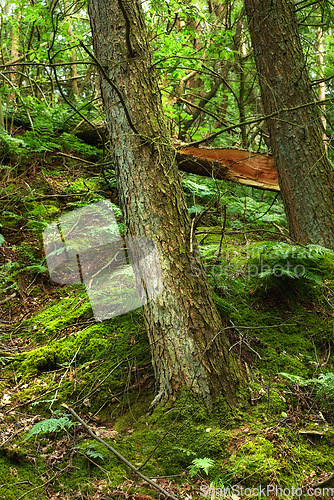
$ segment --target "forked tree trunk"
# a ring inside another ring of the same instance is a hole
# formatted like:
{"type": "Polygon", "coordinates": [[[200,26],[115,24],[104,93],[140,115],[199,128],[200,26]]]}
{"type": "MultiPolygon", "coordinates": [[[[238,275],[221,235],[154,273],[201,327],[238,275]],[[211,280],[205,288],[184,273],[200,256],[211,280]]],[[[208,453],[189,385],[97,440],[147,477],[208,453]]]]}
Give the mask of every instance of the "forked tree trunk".
{"type": "Polygon", "coordinates": [[[323,141],[320,114],[314,99],[299,35],[293,0],[245,0],[249,28],[260,82],[263,105],[266,116],[276,112],[278,114],[267,120],[270,136],[271,145],[291,234],[294,239],[303,244],[312,243],[334,248],[334,182],[333,169],[328,159],[323,141]]]}
{"type": "Polygon", "coordinates": [[[228,343],[207,282],[195,252],[191,252],[191,236],[189,216],[183,195],[173,147],[169,135],[162,109],[160,92],[152,64],[143,13],[139,0],[89,0],[88,4],[95,53],[101,67],[102,93],[108,122],[110,127],[113,158],[117,173],[119,194],[129,236],[152,238],[158,247],[163,280],[163,290],[156,299],[144,306],[144,313],[148,330],[157,385],[157,395],[155,402],[176,393],[184,385],[208,401],[212,395],[222,393],[230,403],[234,403],[239,374],[236,362],[228,350],[228,343]],[[197,272],[191,270],[195,261],[197,272]]]}

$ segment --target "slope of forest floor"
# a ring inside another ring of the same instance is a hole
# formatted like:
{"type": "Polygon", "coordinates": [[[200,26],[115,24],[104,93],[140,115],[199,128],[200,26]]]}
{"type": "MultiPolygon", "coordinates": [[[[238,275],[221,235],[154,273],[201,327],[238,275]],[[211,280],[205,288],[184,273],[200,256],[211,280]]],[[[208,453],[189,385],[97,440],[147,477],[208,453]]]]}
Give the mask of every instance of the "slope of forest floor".
{"type": "Polygon", "coordinates": [[[114,174],[102,152],[68,136],[55,151],[25,153],[11,144],[1,144],[2,151],[0,213],[0,327],[2,333],[0,347],[0,499],[93,499],[128,498],[148,500],[162,496],[127,468],[100,442],[93,439],[63,404],[75,410],[98,436],[115,448],[145,475],[176,497],[186,499],[215,495],[228,498],[250,498],[257,487],[270,485],[288,489],[285,498],[293,498],[292,487],[307,497],[311,487],[334,488],[334,456],[334,373],[332,353],[334,337],[334,254],[315,246],[297,247],[289,240],[282,203],[275,194],[188,174],[181,175],[191,217],[198,217],[197,236],[218,307],[233,349],[239,357],[247,384],[237,408],[231,408],[222,400],[215,401],[210,412],[186,390],[176,400],[162,404],[152,411],[150,405],[154,395],[154,377],[141,309],[99,323],[95,322],[84,285],[62,285],[51,281],[45,264],[42,233],[46,226],[66,213],[102,199],[111,199],[122,232],[123,226],[117,200],[114,174]]]}

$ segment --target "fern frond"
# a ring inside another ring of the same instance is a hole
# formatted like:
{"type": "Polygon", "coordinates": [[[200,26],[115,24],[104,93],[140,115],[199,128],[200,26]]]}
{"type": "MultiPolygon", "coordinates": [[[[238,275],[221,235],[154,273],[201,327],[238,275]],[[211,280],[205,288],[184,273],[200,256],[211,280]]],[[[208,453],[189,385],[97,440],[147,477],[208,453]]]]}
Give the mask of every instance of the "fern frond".
{"type": "Polygon", "coordinates": [[[304,386],[308,385],[315,381],[312,379],[303,379],[302,377],[295,375],[283,372],[281,372],[277,374],[289,381],[299,385],[304,386]]]}
{"type": "Polygon", "coordinates": [[[32,436],[37,435],[41,433],[52,433],[67,429],[69,429],[75,425],[77,425],[73,422],[66,416],[62,416],[64,417],[47,419],[37,423],[30,429],[27,435],[24,440],[25,441],[32,437],[32,436]]]}
{"type": "Polygon", "coordinates": [[[204,458],[198,458],[194,459],[189,467],[190,474],[191,476],[195,476],[200,470],[203,470],[207,475],[208,473],[210,468],[213,467],[215,462],[211,459],[206,457],[204,458]]]}
{"type": "Polygon", "coordinates": [[[312,281],[320,285],[322,284],[321,272],[324,272],[326,259],[334,254],[332,251],[318,245],[309,245],[302,247],[285,243],[269,242],[265,242],[254,247],[255,256],[249,261],[257,265],[260,271],[258,274],[259,279],[267,279],[271,278],[278,279],[303,280],[312,281]]]}

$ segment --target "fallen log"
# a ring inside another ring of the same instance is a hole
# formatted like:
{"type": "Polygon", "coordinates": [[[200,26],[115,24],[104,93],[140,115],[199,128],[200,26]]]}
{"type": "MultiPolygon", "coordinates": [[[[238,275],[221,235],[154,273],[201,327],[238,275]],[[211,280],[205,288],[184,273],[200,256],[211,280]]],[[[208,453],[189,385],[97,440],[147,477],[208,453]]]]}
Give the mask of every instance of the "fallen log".
{"type": "Polygon", "coordinates": [[[77,125],[73,131],[74,134],[85,142],[91,145],[97,145],[105,142],[108,136],[108,132],[106,122],[101,120],[96,120],[90,123],[82,121],[77,125]]]}
{"type": "Polygon", "coordinates": [[[229,148],[186,147],[181,149],[177,150],[177,162],[180,170],[203,176],[213,177],[217,179],[223,179],[266,190],[276,191],[280,191],[277,173],[272,156],[268,154],[255,153],[244,150],[229,148]]]}
{"type": "MultiPolygon", "coordinates": [[[[203,176],[211,177],[213,176],[217,179],[223,179],[266,190],[276,191],[280,191],[276,169],[271,155],[267,154],[255,153],[244,150],[229,148],[185,147],[177,150],[176,157],[178,165],[181,170],[203,176]]],[[[95,121],[90,125],[82,121],[73,132],[84,141],[90,144],[97,144],[101,141],[101,137],[107,138],[108,135],[105,121],[95,121]]],[[[175,143],[175,147],[180,147],[179,143],[175,143]]]]}

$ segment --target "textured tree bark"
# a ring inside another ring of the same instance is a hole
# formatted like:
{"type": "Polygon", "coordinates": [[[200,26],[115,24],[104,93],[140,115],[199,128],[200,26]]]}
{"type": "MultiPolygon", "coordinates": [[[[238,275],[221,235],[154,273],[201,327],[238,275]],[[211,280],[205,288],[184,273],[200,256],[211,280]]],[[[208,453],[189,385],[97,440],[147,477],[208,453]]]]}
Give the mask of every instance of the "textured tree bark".
{"type": "Polygon", "coordinates": [[[152,238],[157,246],[162,270],[163,289],[159,296],[144,307],[144,314],[148,330],[157,385],[157,393],[154,403],[177,392],[184,385],[207,401],[214,395],[222,393],[230,403],[235,402],[235,395],[240,376],[236,362],[228,350],[228,341],[221,329],[222,324],[216,309],[208,283],[196,254],[196,245],[191,240],[190,222],[182,191],[173,148],[162,110],[161,97],[152,65],[143,13],[139,0],[89,0],[88,4],[95,54],[101,66],[102,93],[111,135],[111,142],[114,164],[117,172],[119,193],[128,233],[132,237],[152,238]]]}
{"type": "Polygon", "coordinates": [[[323,142],[320,116],[316,105],[308,105],[314,101],[299,35],[293,0],[245,0],[248,22],[261,89],[264,111],[266,115],[280,110],[278,115],[267,120],[270,136],[271,145],[291,234],[294,239],[303,244],[318,244],[334,249],[334,182],[333,169],[327,156],[323,142]]]}

